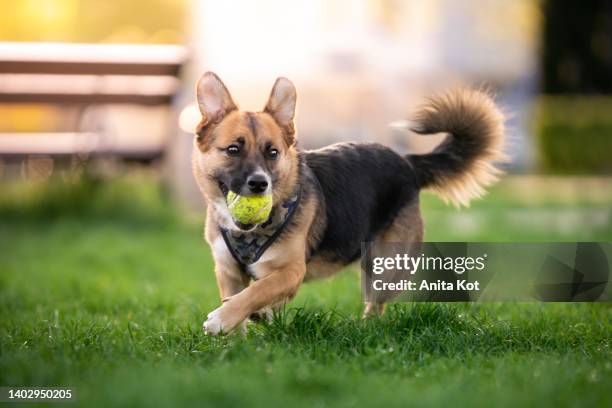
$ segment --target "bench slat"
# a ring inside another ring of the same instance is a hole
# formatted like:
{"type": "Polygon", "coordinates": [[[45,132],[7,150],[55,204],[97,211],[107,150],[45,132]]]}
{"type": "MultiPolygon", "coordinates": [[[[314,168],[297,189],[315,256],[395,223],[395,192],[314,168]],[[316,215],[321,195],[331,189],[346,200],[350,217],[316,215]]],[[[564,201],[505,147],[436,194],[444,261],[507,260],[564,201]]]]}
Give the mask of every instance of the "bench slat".
{"type": "Polygon", "coordinates": [[[79,74],[102,75],[153,75],[178,76],[180,69],[180,64],[130,63],[98,63],[76,62],[55,62],[30,60],[26,61],[4,61],[0,60],[0,73],[41,74],[79,74]]]}
{"type": "Polygon", "coordinates": [[[172,96],[167,94],[156,95],[144,94],[81,94],[59,93],[0,93],[0,103],[38,103],[61,104],[134,104],[150,106],[167,105],[171,103],[172,96]]]}

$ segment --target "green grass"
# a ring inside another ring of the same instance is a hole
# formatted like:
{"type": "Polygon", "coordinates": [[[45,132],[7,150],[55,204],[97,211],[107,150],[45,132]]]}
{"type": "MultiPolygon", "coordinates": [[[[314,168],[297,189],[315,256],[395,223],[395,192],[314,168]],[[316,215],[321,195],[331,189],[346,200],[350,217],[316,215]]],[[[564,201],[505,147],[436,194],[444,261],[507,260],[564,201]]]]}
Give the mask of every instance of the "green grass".
{"type": "MultiPolygon", "coordinates": [[[[332,279],[305,285],[290,306],[271,323],[252,325],[248,335],[213,338],[201,334],[203,316],[219,304],[210,254],[202,239],[201,216],[183,216],[167,204],[153,183],[130,179],[110,184],[85,183],[75,187],[36,188],[7,186],[0,198],[0,385],[25,386],[70,386],[76,390],[79,406],[265,406],[450,405],[610,406],[612,312],[608,304],[489,303],[485,304],[396,304],[381,319],[363,321],[358,318],[361,309],[358,272],[351,268],[332,279]]],[[[610,180],[579,180],[569,181],[513,179],[498,185],[488,197],[461,212],[444,206],[430,194],[423,198],[428,240],[562,241],[581,240],[612,240],[610,180]]]]}

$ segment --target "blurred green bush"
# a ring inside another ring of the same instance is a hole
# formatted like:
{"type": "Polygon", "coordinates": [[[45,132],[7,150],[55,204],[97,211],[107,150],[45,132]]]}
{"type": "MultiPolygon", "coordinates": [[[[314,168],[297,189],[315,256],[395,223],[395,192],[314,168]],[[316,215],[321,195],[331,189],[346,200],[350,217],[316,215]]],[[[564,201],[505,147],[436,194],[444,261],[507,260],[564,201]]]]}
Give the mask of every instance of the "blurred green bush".
{"type": "Polygon", "coordinates": [[[540,169],[546,172],[564,174],[612,174],[612,97],[598,96],[542,96],[537,100],[535,112],[535,129],[540,169]]]}
{"type": "Polygon", "coordinates": [[[147,172],[132,169],[130,174],[114,179],[105,179],[90,172],[86,172],[73,180],[66,180],[59,176],[54,176],[47,180],[7,181],[0,182],[0,219],[4,222],[30,220],[37,221],[50,220],[68,217],[89,219],[116,220],[133,224],[162,223],[174,223],[177,219],[176,208],[172,205],[165,187],[147,172]]]}

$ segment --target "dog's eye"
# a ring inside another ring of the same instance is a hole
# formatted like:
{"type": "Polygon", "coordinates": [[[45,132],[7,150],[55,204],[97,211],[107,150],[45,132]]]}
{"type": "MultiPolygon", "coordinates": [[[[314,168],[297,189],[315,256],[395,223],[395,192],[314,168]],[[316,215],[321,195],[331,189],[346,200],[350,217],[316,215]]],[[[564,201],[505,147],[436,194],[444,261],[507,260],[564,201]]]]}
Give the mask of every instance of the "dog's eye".
{"type": "Polygon", "coordinates": [[[229,156],[237,156],[240,152],[240,150],[239,146],[235,145],[231,145],[227,147],[226,151],[229,156]]]}
{"type": "Polygon", "coordinates": [[[275,159],[278,155],[278,149],[274,148],[269,148],[267,152],[267,157],[271,159],[275,159]]]}

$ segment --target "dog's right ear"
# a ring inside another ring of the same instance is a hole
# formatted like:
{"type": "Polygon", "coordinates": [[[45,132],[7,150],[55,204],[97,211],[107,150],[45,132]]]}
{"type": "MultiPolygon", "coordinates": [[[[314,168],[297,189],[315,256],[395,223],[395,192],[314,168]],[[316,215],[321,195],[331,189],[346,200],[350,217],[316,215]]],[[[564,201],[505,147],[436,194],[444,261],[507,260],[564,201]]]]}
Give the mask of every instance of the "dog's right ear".
{"type": "Polygon", "coordinates": [[[198,128],[198,138],[203,137],[202,133],[205,127],[218,123],[230,112],[237,109],[237,105],[233,101],[227,89],[218,76],[214,73],[209,71],[204,74],[198,82],[196,91],[198,106],[203,118],[198,128]]]}
{"type": "Polygon", "coordinates": [[[291,81],[283,77],[279,77],[275,82],[264,111],[271,115],[279,126],[283,129],[285,140],[288,146],[292,146],[295,142],[295,131],[294,122],[296,103],[297,97],[295,87],[291,81]]]}

